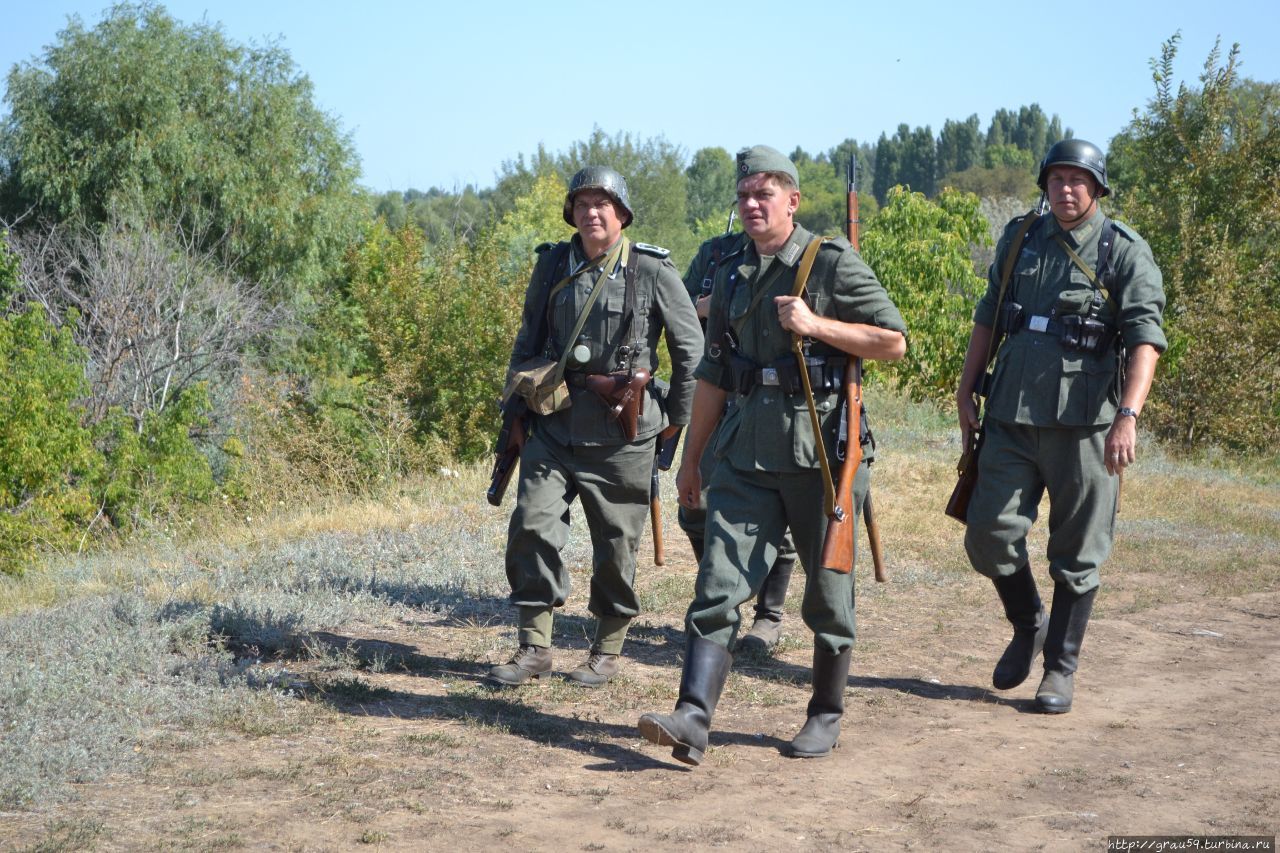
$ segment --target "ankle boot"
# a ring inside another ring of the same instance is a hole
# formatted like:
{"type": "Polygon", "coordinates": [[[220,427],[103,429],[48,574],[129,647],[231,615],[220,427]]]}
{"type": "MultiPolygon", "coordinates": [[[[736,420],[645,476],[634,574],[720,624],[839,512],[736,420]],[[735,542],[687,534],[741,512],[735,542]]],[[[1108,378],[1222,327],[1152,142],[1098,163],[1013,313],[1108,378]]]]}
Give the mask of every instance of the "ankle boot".
{"type": "Polygon", "coordinates": [[[1047,636],[1044,646],[1044,676],[1036,695],[1036,705],[1044,713],[1065,713],[1071,710],[1073,695],[1073,675],[1077,668],[1079,653],[1097,589],[1081,594],[1075,593],[1068,584],[1058,582],[1055,586],[1047,636]]]}
{"type": "Polygon", "coordinates": [[[711,720],[732,663],[732,656],[725,647],[704,638],[691,636],[687,642],[679,698],[673,713],[669,715],[645,714],[638,720],[641,735],[654,744],[673,747],[672,756],[679,761],[696,766],[702,762],[708,741],[711,720]]]}
{"type": "Polygon", "coordinates": [[[758,595],[752,627],[739,641],[739,647],[742,651],[757,654],[768,654],[780,641],[784,605],[789,584],[796,560],[795,552],[780,549],[777,558],[758,595]]]}
{"type": "Polygon", "coordinates": [[[994,584],[1004,608],[1006,617],[1014,628],[1013,637],[995,667],[992,678],[993,686],[999,690],[1007,690],[1022,684],[1029,675],[1034,660],[1041,654],[1048,628],[1048,619],[1037,590],[1033,574],[1029,565],[1024,565],[1011,576],[994,578],[994,584]]]}
{"type": "Polygon", "coordinates": [[[604,685],[620,671],[621,653],[631,618],[627,617],[607,616],[598,618],[594,640],[588,659],[568,674],[567,678],[570,682],[589,687],[598,687],[604,685]]]}
{"type": "Polygon", "coordinates": [[[848,648],[838,654],[832,653],[815,645],[813,656],[813,694],[807,709],[807,721],[790,745],[791,757],[811,758],[828,756],[837,745],[844,705],[844,694],[850,667],[852,649],[848,648]]]}

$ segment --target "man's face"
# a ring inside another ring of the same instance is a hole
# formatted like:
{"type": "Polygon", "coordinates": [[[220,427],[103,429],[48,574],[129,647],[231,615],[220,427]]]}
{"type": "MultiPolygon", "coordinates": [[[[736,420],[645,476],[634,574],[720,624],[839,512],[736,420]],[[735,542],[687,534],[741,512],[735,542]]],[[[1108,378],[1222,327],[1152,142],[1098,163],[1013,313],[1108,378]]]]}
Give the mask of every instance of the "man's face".
{"type": "Polygon", "coordinates": [[[767,244],[787,239],[793,229],[792,217],[798,205],[800,197],[799,190],[785,190],[771,174],[759,173],[738,181],[737,192],[739,215],[745,231],[753,240],[767,244]]]}
{"type": "Polygon", "coordinates": [[[584,242],[603,248],[610,246],[619,238],[623,227],[619,209],[611,196],[605,191],[598,189],[584,189],[574,195],[572,206],[573,220],[584,242]]]}
{"type": "Polygon", "coordinates": [[[1097,184],[1093,175],[1083,168],[1066,165],[1051,166],[1046,177],[1047,195],[1052,213],[1061,222],[1066,223],[1073,222],[1090,213],[1097,195],[1097,184]]]}

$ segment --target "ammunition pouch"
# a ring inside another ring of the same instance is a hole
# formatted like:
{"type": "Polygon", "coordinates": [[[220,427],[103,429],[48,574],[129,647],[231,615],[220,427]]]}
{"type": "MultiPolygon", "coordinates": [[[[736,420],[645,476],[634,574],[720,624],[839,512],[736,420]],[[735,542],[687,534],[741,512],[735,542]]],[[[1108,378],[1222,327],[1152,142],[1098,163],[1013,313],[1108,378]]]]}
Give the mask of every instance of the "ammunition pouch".
{"type": "Polygon", "coordinates": [[[627,442],[634,441],[637,435],[639,417],[642,413],[647,386],[651,379],[649,371],[641,369],[633,372],[602,374],[567,373],[566,378],[571,385],[589,390],[601,399],[607,407],[609,414],[619,425],[627,442]]]}
{"type": "Polygon", "coordinates": [[[1022,304],[1011,301],[1002,302],[997,320],[996,335],[1009,335],[1021,329],[1024,322],[1024,312],[1022,304]]]}
{"type": "Polygon", "coordinates": [[[1116,334],[1108,325],[1092,317],[1075,315],[1062,318],[1063,329],[1061,339],[1062,344],[1067,350],[1088,353],[1101,353],[1112,347],[1115,342],[1116,334]]]}
{"type": "Polygon", "coordinates": [[[1069,315],[1061,317],[1049,317],[1037,315],[1025,316],[1021,306],[1016,303],[1009,302],[1002,305],[1000,321],[1002,325],[1008,323],[1001,331],[1010,335],[1024,331],[1028,331],[1057,337],[1066,351],[1094,354],[1106,352],[1114,347],[1118,338],[1117,332],[1107,324],[1092,316],[1084,315],[1069,315]]]}

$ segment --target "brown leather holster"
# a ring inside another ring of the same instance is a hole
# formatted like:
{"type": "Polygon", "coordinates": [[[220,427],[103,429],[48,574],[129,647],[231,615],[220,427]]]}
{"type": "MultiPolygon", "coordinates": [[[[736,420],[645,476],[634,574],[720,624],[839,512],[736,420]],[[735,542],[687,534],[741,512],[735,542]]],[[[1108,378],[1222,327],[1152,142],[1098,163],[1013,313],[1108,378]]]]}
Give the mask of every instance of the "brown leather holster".
{"type": "Polygon", "coordinates": [[[638,430],[638,420],[643,411],[645,389],[651,378],[649,370],[640,369],[633,372],[605,374],[567,374],[566,378],[570,384],[590,390],[604,401],[611,415],[619,424],[628,442],[635,440],[638,430]]]}

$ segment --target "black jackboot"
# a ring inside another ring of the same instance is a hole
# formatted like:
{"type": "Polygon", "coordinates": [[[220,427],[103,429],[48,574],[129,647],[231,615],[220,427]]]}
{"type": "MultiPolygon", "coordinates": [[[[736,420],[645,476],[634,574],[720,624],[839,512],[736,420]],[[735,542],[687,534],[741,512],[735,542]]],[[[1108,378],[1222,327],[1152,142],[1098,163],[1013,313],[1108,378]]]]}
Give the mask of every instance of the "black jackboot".
{"type": "Polygon", "coordinates": [[[704,638],[690,636],[687,643],[679,697],[673,713],[669,715],[645,714],[638,720],[641,735],[654,744],[673,747],[672,756],[682,762],[696,766],[701,763],[707,746],[711,720],[732,663],[732,656],[725,647],[704,638]]]}
{"type": "Polygon", "coordinates": [[[813,656],[813,694],[807,709],[808,720],[790,744],[791,757],[815,758],[828,756],[837,745],[844,707],[844,693],[850,668],[852,649],[848,648],[837,655],[815,645],[813,656]]]}
{"type": "Polygon", "coordinates": [[[1041,654],[1048,628],[1048,618],[1039,596],[1030,566],[1026,564],[1011,575],[994,579],[994,584],[1003,605],[1006,617],[1014,628],[1013,637],[995,667],[992,678],[994,688],[1006,691],[1023,683],[1029,675],[1034,660],[1041,654]]]}
{"type": "Polygon", "coordinates": [[[1058,582],[1055,586],[1047,636],[1044,646],[1044,676],[1036,695],[1036,706],[1044,713],[1065,713],[1071,710],[1073,694],[1073,675],[1077,668],[1079,653],[1097,589],[1081,594],[1075,593],[1068,584],[1058,582]]]}
{"type": "Polygon", "coordinates": [[[778,643],[781,636],[781,623],[783,616],[783,608],[796,560],[796,552],[779,550],[777,559],[765,580],[757,597],[753,623],[748,633],[739,639],[739,650],[755,654],[768,654],[778,643]]]}

